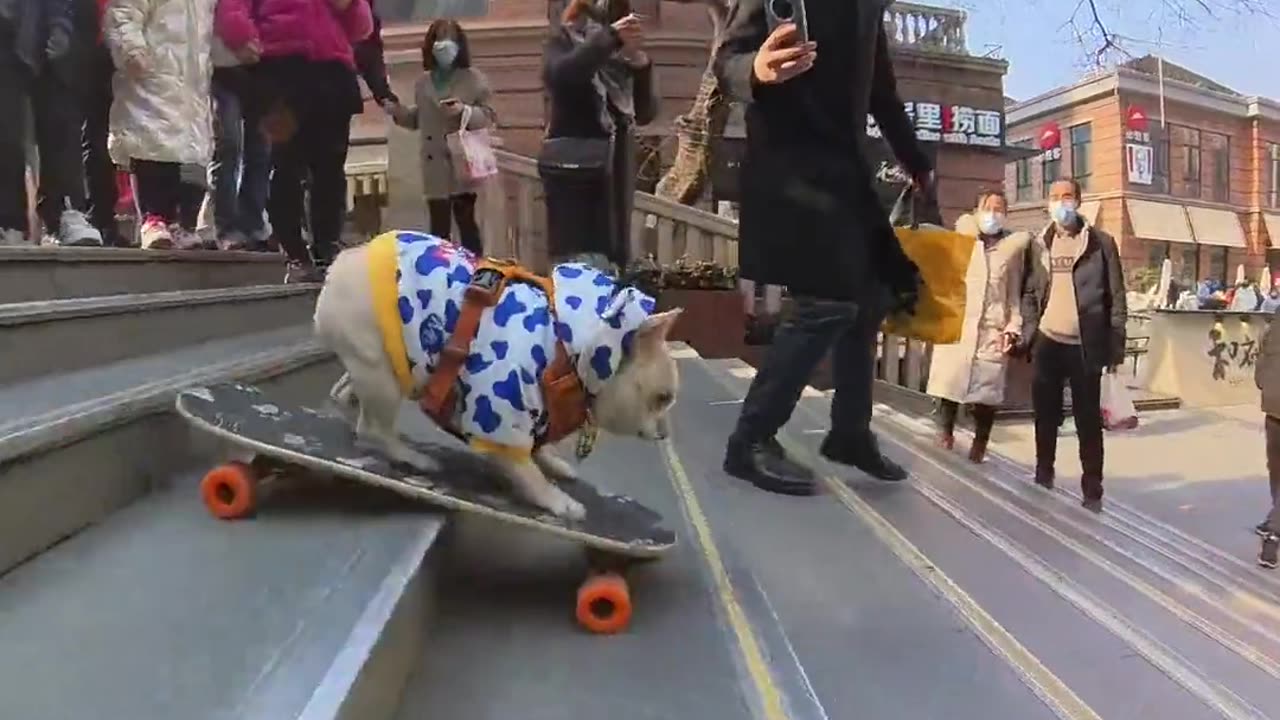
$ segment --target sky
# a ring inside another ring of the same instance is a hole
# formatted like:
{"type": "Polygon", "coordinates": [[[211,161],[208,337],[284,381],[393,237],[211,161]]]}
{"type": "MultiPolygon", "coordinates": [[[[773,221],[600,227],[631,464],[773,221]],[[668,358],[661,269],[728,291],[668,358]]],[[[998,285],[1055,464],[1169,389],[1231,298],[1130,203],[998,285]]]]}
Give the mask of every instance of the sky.
{"type": "MultiPolygon", "coordinates": [[[[1177,63],[1247,95],[1260,95],[1280,100],[1280,73],[1275,71],[1276,54],[1280,44],[1280,0],[1245,0],[1273,7],[1273,17],[1239,13],[1240,3],[1233,0],[1208,0],[1218,17],[1210,17],[1198,8],[1196,0],[1097,0],[1098,9],[1109,30],[1125,38],[1123,45],[1134,57],[1156,52],[1162,46],[1165,59],[1177,63]],[[1177,8],[1186,9],[1192,20],[1179,22],[1177,8]]],[[[1092,51],[1101,45],[1097,36],[1077,40],[1069,23],[1077,7],[1074,0],[943,0],[932,4],[960,7],[968,12],[967,31],[969,51],[978,56],[991,51],[1010,62],[1005,94],[1021,101],[1076,80],[1091,67],[1092,51]]],[[[1075,23],[1087,28],[1088,6],[1081,5],[1075,23]]]]}

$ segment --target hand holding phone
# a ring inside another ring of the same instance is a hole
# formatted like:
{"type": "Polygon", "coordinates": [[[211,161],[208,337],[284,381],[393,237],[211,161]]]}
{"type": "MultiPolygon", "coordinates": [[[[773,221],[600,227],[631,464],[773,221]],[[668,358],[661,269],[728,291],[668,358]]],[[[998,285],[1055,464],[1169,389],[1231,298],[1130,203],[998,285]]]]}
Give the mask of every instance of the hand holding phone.
{"type": "Polygon", "coordinates": [[[644,36],[643,17],[635,13],[630,13],[612,24],[611,27],[618,36],[622,43],[624,52],[629,53],[636,51],[643,45],[644,36]]]}
{"type": "Polygon", "coordinates": [[[766,39],[753,61],[753,71],[757,82],[768,85],[785,82],[809,70],[816,59],[816,43],[809,41],[801,41],[798,27],[792,23],[785,23],[776,27],[766,39]]]}

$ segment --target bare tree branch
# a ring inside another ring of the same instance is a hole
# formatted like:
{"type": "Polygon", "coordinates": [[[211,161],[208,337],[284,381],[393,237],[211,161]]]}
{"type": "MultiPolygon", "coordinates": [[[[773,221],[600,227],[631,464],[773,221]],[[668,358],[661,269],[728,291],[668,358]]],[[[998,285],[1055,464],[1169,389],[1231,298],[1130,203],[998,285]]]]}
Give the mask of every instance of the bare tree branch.
{"type": "MultiPolygon", "coordinates": [[[[1099,0],[1079,0],[1063,26],[1069,29],[1077,41],[1089,54],[1089,65],[1097,69],[1104,69],[1111,61],[1133,58],[1131,47],[1157,45],[1156,38],[1143,38],[1124,36],[1112,30],[1113,19],[1105,9],[1099,6],[1099,0]]],[[[1219,22],[1230,16],[1240,18],[1252,16],[1275,19],[1274,0],[1161,0],[1158,13],[1152,13],[1152,20],[1159,31],[1167,30],[1166,22],[1184,29],[1189,29],[1208,23],[1219,22]]]]}

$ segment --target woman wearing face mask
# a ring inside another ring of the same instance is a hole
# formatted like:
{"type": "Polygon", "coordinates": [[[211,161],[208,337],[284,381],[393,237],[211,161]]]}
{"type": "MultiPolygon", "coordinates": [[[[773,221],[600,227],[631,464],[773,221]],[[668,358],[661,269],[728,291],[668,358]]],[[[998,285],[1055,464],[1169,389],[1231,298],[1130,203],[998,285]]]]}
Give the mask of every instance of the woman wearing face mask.
{"type": "Polygon", "coordinates": [[[979,194],[974,212],[959,217],[956,223],[956,231],[977,237],[966,274],[967,296],[961,338],[956,344],[934,346],[926,392],[939,400],[937,443],[948,450],[954,446],[954,428],[960,404],[970,404],[975,426],[975,436],[969,452],[970,461],[983,462],[997,407],[1003,400],[1009,353],[1016,345],[1023,326],[1020,308],[1023,256],[1031,237],[1025,232],[1011,233],[1003,227],[1008,203],[1001,192],[987,189],[979,194]]]}
{"type": "Polygon", "coordinates": [[[420,156],[424,193],[428,208],[430,233],[450,240],[452,224],[456,221],[462,246],[478,254],[482,254],[482,243],[475,214],[476,194],[472,188],[464,187],[458,181],[446,137],[457,132],[465,117],[468,129],[475,130],[493,125],[497,116],[490,105],[491,89],[484,75],[472,67],[466,35],[455,20],[437,19],[430,24],[423,41],[422,56],[424,72],[415,85],[415,106],[405,107],[391,101],[383,104],[399,126],[420,132],[420,156]]]}
{"type": "Polygon", "coordinates": [[[571,0],[544,48],[543,79],[551,100],[545,144],[538,160],[547,191],[549,233],[553,259],[580,254],[603,255],[612,263],[623,267],[628,259],[631,212],[635,188],[635,126],[653,122],[658,105],[650,59],[645,52],[642,19],[632,13],[629,0],[571,0]],[[586,181],[557,185],[556,175],[566,168],[592,167],[598,174],[586,181]]]}
{"type": "Polygon", "coordinates": [[[1084,507],[1098,513],[1103,505],[1103,430],[1100,405],[1102,372],[1113,371],[1124,362],[1127,313],[1126,291],[1117,244],[1109,234],[1091,225],[1078,211],[1081,189],[1076,181],[1068,179],[1055,181],[1050,187],[1049,208],[1052,221],[1028,246],[1022,299],[1023,349],[1030,352],[1033,373],[1032,390],[1036,448],[1035,483],[1048,489],[1054,486],[1058,432],[1063,418],[1063,389],[1069,384],[1082,468],[1081,485],[1084,507]]]}

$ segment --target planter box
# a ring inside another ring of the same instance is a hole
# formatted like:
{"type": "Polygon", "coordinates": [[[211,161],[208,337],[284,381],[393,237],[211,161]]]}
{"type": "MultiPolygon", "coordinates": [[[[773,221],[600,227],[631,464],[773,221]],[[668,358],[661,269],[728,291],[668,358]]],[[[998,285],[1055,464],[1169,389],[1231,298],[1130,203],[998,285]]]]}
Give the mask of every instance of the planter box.
{"type": "Polygon", "coordinates": [[[658,310],[663,311],[678,307],[684,309],[668,339],[687,343],[705,358],[717,359],[742,357],[744,349],[745,315],[742,305],[742,295],[736,290],[666,289],[661,290],[658,300],[658,310]]]}

